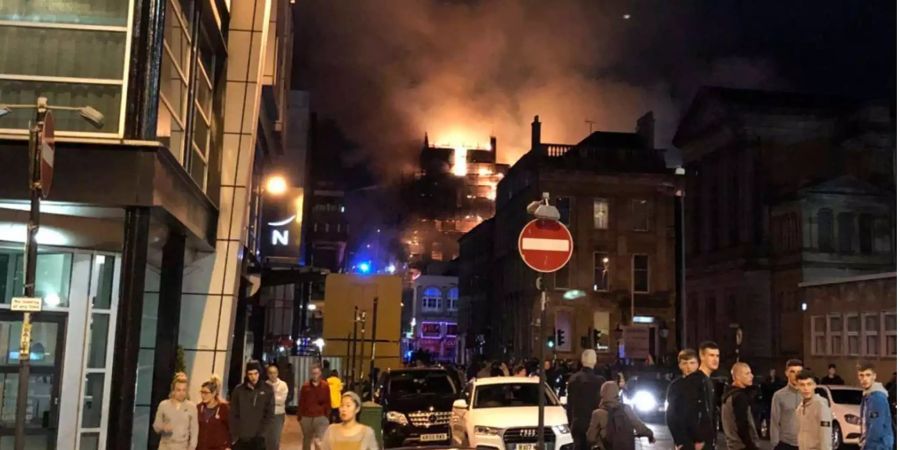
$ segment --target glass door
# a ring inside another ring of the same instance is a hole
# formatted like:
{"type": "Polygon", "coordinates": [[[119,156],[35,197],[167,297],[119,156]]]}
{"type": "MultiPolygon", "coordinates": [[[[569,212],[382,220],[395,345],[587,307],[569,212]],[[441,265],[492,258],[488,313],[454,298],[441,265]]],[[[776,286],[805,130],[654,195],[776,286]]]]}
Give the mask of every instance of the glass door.
{"type": "MultiPolygon", "coordinates": [[[[59,402],[62,360],[64,345],[66,313],[43,312],[33,316],[32,328],[31,367],[28,389],[28,404],[26,414],[26,449],[31,450],[55,449],[56,445],[59,414],[59,402]]],[[[0,310],[0,449],[13,448],[16,419],[16,409],[19,375],[19,345],[22,322],[22,313],[0,310]]]]}

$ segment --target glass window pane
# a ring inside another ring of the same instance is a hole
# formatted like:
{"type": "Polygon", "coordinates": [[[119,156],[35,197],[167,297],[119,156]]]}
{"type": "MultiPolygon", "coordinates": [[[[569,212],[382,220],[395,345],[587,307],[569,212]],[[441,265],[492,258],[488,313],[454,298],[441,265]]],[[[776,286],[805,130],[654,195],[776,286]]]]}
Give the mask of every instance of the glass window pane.
{"type": "Polygon", "coordinates": [[[88,368],[96,368],[101,369],[106,367],[106,355],[109,332],[109,327],[110,315],[103,313],[94,313],[90,323],[90,330],[88,346],[88,368]]]}
{"type": "Polygon", "coordinates": [[[842,320],[840,316],[833,316],[829,318],[830,322],[830,330],[833,332],[838,332],[842,330],[842,320]]]}
{"type": "Polygon", "coordinates": [[[191,153],[190,175],[201,189],[205,189],[206,162],[198,155],[195,148],[191,153]]]}
{"type": "Polygon", "coordinates": [[[860,353],[859,342],[859,336],[848,336],[847,340],[848,342],[848,353],[852,355],[857,355],[860,353]]]}
{"type": "Polygon", "coordinates": [[[879,355],[879,336],[866,336],[866,355],[879,355]]]}
{"type": "Polygon", "coordinates": [[[115,264],[115,257],[104,255],[96,255],[94,258],[95,266],[99,273],[96,292],[96,296],[92,300],[92,305],[95,310],[106,310],[110,309],[112,301],[115,264]]]}
{"type": "Polygon", "coordinates": [[[154,361],[154,349],[140,349],[138,357],[137,385],[135,392],[135,404],[138,406],[150,406],[152,386],[154,361]]]}
{"type": "Polygon", "coordinates": [[[814,331],[816,332],[823,333],[826,331],[826,327],[825,318],[820,316],[821,317],[815,317],[814,320],[814,331]]]}
{"type": "MultiPolygon", "coordinates": [[[[58,325],[54,323],[42,322],[34,322],[32,326],[30,362],[32,366],[51,367],[55,366],[55,359],[57,352],[58,325]]],[[[2,321],[0,325],[0,365],[18,365],[19,359],[19,344],[22,325],[21,321],[2,321]]]]}
{"type": "Polygon", "coordinates": [[[165,17],[165,28],[164,41],[169,48],[177,63],[184,73],[187,74],[190,63],[190,53],[191,49],[190,34],[186,28],[191,21],[182,15],[182,10],[176,6],[176,2],[170,1],[169,0],[165,17]]]}
{"type": "Polygon", "coordinates": [[[594,199],[594,206],[593,210],[594,222],[594,229],[608,229],[608,201],[605,199],[594,199]]]}
{"type": "MultiPolygon", "coordinates": [[[[97,130],[73,111],[61,111],[54,114],[56,131],[73,131],[117,133],[121,106],[121,86],[97,85],[28,81],[1,80],[0,85],[0,96],[6,104],[32,104],[38,96],[44,96],[48,98],[49,103],[54,105],[79,107],[84,106],[91,106],[105,115],[104,126],[97,130]]],[[[26,110],[14,110],[3,118],[3,128],[26,129],[34,113],[26,110]]]]}
{"type": "Polygon", "coordinates": [[[98,450],[99,446],[99,433],[83,433],[81,436],[81,440],[79,450],[98,450]]]}
{"type": "Polygon", "coordinates": [[[896,331],[896,314],[889,313],[884,315],[885,321],[885,331],[896,331]]]}
{"type": "MultiPolygon", "coordinates": [[[[29,378],[28,393],[28,408],[26,412],[26,431],[34,431],[44,429],[43,424],[45,415],[49,417],[54,377],[50,375],[32,373],[29,378]]],[[[16,406],[18,395],[18,382],[19,378],[17,373],[0,373],[0,429],[6,428],[12,430],[15,426],[16,406]]],[[[42,445],[30,447],[26,443],[26,448],[45,448],[46,442],[46,435],[42,445]]],[[[12,449],[12,445],[8,446],[0,445],[0,449],[12,449]]]]}
{"type": "Polygon", "coordinates": [[[10,20],[32,22],[55,23],[67,23],[91,25],[126,26],[127,22],[129,2],[124,0],[5,0],[0,3],[0,20],[10,20]]]}
{"type": "Polygon", "coordinates": [[[172,112],[162,99],[165,95],[160,95],[158,114],[157,139],[168,148],[170,152],[180,164],[183,164],[184,130],[182,126],[173,117],[172,112]]]}
{"type": "Polygon", "coordinates": [[[209,126],[195,108],[194,125],[192,138],[195,145],[195,151],[199,151],[202,155],[206,156],[208,146],[209,126]]]}
{"type": "Polygon", "coordinates": [[[609,287],[609,259],[607,254],[603,253],[594,253],[594,291],[606,291],[609,287]]]}
{"type": "Polygon", "coordinates": [[[895,335],[893,336],[886,336],[886,354],[890,356],[896,356],[896,349],[897,339],[895,335]]]}
{"type": "Polygon", "coordinates": [[[825,352],[826,340],[824,336],[819,336],[815,338],[816,355],[817,354],[821,355],[825,354],[825,352]]]}
{"type": "Polygon", "coordinates": [[[860,321],[859,316],[847,316],[847,332],[859,332],[860,328],[860,321]]]}
{"type": "Polygon", "coordinates": [[[176,68],[171,56],[164,54],[162,58],[160,69],[160,90],[161,94],[165,99],[169,106],[169,115],[176,117],[182,124],[184,122],[187,100],[187,85],[176,68]]]}
{"type": "Polygon", "coordinates": [[[874,315],[865,315],[865,331],[878,331],[880,327],[879,324],[879,320],[878,316],[874,315]]]}
{"type": "Polygon", "coordinates": [[[82,428],[98,428],[101,424],[103,400],[103,394],[105,373],[91,373],[86,375],[85,380],[85,387],[83,397],[84,402],[82,428]]]}
{"type": "Polygon", "coordinates": [[[0,73],[16,75],[92,78],[122,80],[123,74],[126,37],[126,32],[108,31],[93,31],[62,29],[48,29],[5,26],[0,26],[0,41],[8,44],[0,47],[0,73]]]}
{"type": "Polygon", "coordinates": [[[840,336],[832,336],[831,341],[831,354],[838,355],[842,354],[842,340],[840,336]]]}

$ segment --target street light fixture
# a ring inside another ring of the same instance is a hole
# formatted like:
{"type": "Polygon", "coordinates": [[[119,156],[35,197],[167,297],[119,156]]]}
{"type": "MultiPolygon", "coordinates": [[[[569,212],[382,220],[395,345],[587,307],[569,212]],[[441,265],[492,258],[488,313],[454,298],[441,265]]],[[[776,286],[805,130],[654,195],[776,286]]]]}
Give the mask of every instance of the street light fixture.
{"type": "MultiPolygon", "coordinates": [[[[25,244],[25,270],[24,297],[35,297],[37,245],[36,237],[40,226],[40,202],[42,197],[47,195],[49,188],[50,174],[42,174],[42,153],[46,145],[48,151],[52,151],[52,110],[71,111],[78,111],[85,120],[98,129],[103,126],[103,114],[90,106],[74,107],[49,105],[47,97],[37,97],[35,104],[12,104],[0,105],[0,117],[6,116],[14,109],[23,109],[34,110],[34,120],[29,126],[29,175],[30,211],[25,244]]],[[[25,450],[25,427],[28,399],[28,382],[30,375],[30,354],[31,312],[24,312],[20,343],[18,384],[14,449],[25,450]]],[[[58,298],[48,298],[48,303],[58,302],[58,298]]],[[[48,163],[52,169],[52,152],[48,163]]]]}
{"type": "Polygon", "coordinates": [[[271,175],[266,181],[266,191],[274,195],[281,195],[285,193],[288,188],[286,179],[280,175],[271,175]]]}

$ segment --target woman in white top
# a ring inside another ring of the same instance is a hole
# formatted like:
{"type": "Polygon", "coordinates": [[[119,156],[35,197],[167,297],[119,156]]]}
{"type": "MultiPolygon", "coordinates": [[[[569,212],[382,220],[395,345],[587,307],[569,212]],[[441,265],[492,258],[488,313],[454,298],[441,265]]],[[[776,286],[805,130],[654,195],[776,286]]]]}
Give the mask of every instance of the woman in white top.
{"type": "Polygon", "coordinates": [[[154,430],[161,435],[159,450],[195,450],[197,446],[198,432],[198,418],[196,405],[187,399],[188,379],[185,373],[179,372],[173,380],[169,399],[162,401],[159,406],[153,424],[154,430]]]}
{"type": "Polygon", "coordinates": [[[341,423],[329,425],[319,446],[321,450],[380,450],[373,429],[360,423],[356,419],[361,409],[361,399],[354,391],[342,394],[339,412],[341,423]]]}

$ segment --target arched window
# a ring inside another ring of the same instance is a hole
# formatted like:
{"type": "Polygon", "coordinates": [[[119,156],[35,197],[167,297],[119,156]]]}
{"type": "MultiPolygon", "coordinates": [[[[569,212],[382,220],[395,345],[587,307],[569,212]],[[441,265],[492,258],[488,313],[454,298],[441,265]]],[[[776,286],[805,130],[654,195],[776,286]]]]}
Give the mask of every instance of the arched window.
{"type": "Polygon", "coordinates": [[[457,311],[458,307],[459,291],[457,287],[454,287],[449,290],[448,295],[448,309],[451,311],[457,311]]]}
{"type": "Polygon", "coordinates": [[[436,287],[427,287],[423,293],[423,311],[440,311],[442,306],[442,295],[441,290],[436,287]]]}
{"type": "Polygon", "coordinates": [[[819,210],[817,215],[818,241],[818,249],[823,252],[834,252],[833,239],[833,214],[832,209],[824,208],[819,210]]]}

